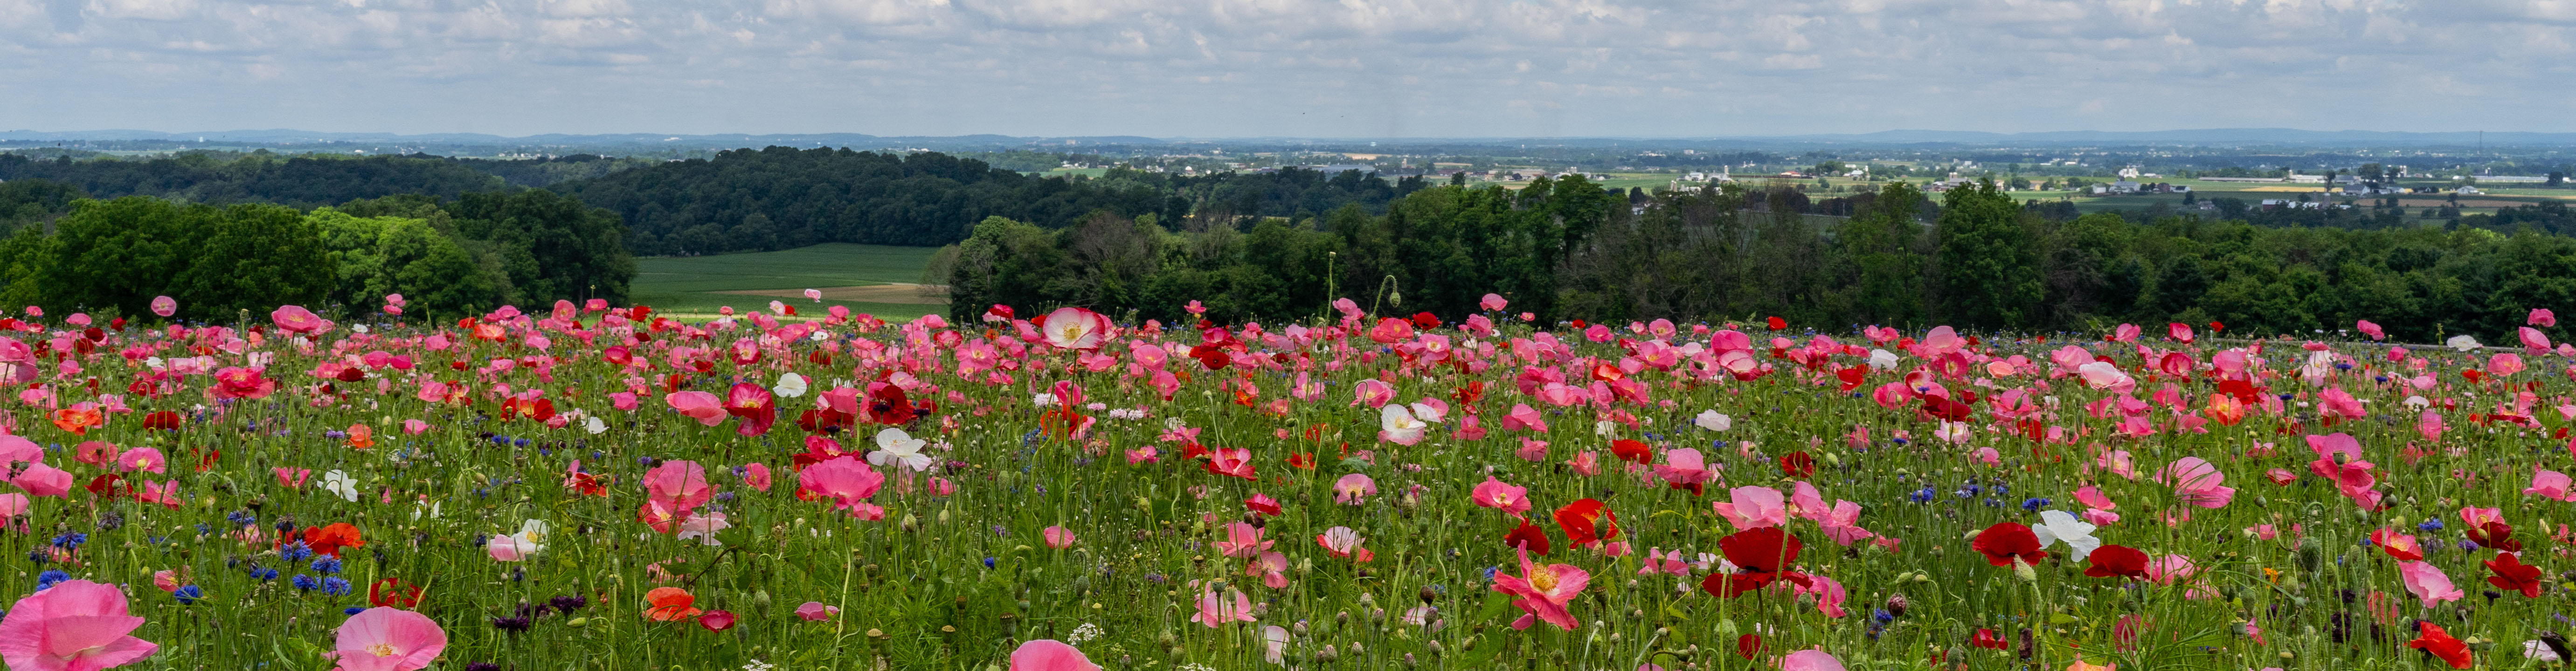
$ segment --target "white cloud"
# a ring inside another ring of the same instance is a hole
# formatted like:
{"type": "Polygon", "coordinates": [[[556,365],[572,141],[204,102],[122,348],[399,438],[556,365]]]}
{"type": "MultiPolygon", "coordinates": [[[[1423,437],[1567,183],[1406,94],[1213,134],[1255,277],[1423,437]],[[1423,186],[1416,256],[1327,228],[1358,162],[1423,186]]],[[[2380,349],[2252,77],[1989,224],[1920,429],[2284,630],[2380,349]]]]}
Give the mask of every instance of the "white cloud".
{"type": "Polygon", "coordinates": [[[528,0],[0,0],[0,124],[44,129],[294,127],[333,130],[536,132],[853,131],[885,134],[1408,135],[1649,135],[1866,131],[1898,127],[2010,130],[2298,125],[2326,128],[2568,130],[2576,102],[2554,91],[2574,73],[2576,0],[1848,0],[1791,4],[1769,0],[528,0]]]}

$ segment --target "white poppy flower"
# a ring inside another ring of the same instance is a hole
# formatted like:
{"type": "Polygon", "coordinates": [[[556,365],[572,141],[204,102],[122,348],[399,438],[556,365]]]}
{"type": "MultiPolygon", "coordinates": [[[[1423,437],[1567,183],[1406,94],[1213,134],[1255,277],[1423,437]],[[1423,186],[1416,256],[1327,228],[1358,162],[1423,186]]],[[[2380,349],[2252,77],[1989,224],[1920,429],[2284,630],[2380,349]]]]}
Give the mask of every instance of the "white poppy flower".
{"type": "Polygon", "coordinates": [[[2104,543],[2090,534],[2098,527],[2064,511],[2050,510],[2041,512],[2042,524],[2032,526],[2032,530],[2043,548],[2060,541],[2069,547],[2068,560],[2081,561],[2104,543]]]}
{"type": "Polygon", "coordinates": [[[875,438],[879,449],[868,454],[868,463],[881,466],[891,463],[899,463],[903,466],[917,472],[926,470],[934,460],[922,452],[926,440],[913,438],[900,428],[889,427],[879,432],[875,438]]]}
{"type": "Polygon", "coordinates": [[[2446,341],[2447,346],[2461,352],[2471,352],[2483,348],[2482,344],[2472,336],[2464,334],[2453,336],[2446,341]]]}
{"type": "Polygon", "coordinates": [[[1694,424],[1704,429],[1719,432],[1728,431],[1731,427],[1732,421],[1731,417],[1711,409],[1699,413],[1694,419],[1694,424]]]}
{"type": "Polygon", "coordinates": [[[335,469],[325,473],[322,480],[322,484],[325,490],[334,494],[346,501],[354,502],[358,499],[357,480],[344,471],[335,469]]]}
{"type": "Polygon", "coordinates": [[[779,396],[791,398],[802,397],[808,390],[809,384],[806,378],[796,373],[791,372],[782,374],[772,391],[779,396]]]}

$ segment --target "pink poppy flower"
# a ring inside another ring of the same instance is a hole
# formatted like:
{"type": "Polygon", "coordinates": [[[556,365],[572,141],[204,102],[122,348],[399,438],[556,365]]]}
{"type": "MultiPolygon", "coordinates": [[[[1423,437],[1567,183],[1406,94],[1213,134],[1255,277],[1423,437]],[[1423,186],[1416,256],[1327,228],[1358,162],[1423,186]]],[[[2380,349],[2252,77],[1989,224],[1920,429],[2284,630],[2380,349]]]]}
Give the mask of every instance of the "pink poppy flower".
{"type": "Polygon", "coordinates": [[[2385,332],[2379,325],[2367,320],[2358,320],[2355,329],[2375,341],[2385,340],[2385,332]]]}
{"type": "Polygon", "coordinates": [[[2155,480],[2172,486],[2185,503],[2205,508],[2223,508],[2231,499],[2236,490],[2221,485],[2225,476],[2213,465],[2198,457],[2185,457],[2159,472],[2155,480]]]}
{"type": "Polygon", "coordinates": [[[1730,489],[1732,502],[1717,502],[1712,505],[1716,513],[1724,517],[1740,530],[1783,525],[1788,518],[1784,498],[1778,490],[1765,487],[1746,486],[1730,489]]]}
{"type": "Polygon", "coordinates": [[[20,474],[9,482],[25,490],[28,494],[40,497],[62,497],[74,486],[74,478],[70,473],[39,462],[28,462],[20,474]]]}
{"type": "Polygon", "coordinates": [[[2406,589],[2418,597],[2426,608],[2431,608],[2439,602],[2460,600],[2464,595],[2463,591],[2455,587],[2451,581],[2441,569],[2423,561],[2407,561],[2399,563],[2399,570],[2406,589]]]}
{"type": "Polygon", "coordinates": [[[402,429],[405,434],[410,435],[418,435],[424,433],[431,428],[431,424],[419,419],[407,419],[402,422],[402,429]]]}
{"type": "Polygon", "coordinates": [[[795,612],[802,619],[809,621],[820,621],[828,619],[836,615],[841,611],[840,607],[827,605],[818,602],[810,601],[799,606],[795,612]]]}
{"type": "Polygon", "coordinates": [[[1579,453],[1565,463],[1569,466],[1579,475],[1589,477],[1597,475],[1601,472],[1598,453],[1593,451],[1585,451],[1579,453]]]}
{"type": "Polygon", "coordinates": [[[171,297],[164,295],[155,297],[149,304],[150,311],[157,316],[166,318],[175,314],[177,307],[176,301],[171,297]]]}
{"type": "Polygon", "coordinates": [[[130,615],[125,595],[114,586],[83,580],[69,580],[18,600],[0,620],[0,659],[11,669],[89,671],[126,665],[156,653],[157,644],[128,635],[145,622],[144,618],[130,615]]]}
{"type": "Polygon", "coordinates": [[[685,510],[697,508],[713,498],[712,488],[709,484],[703,466],[688,460],[673,460],[664,462],[644,473],[643,482],[651,498],[671,502],[674,508],[685,510]]]}
{"type": "Polygon", "coordinates": [[[1086,309],[1075,307],[1065,307],[1054,311],[1040,318],[1035,325],[1044,341],[1057,348],[1086,350],[1098,348],[1113,327],[1106,316],[1086,309]]]}
{"type": "Polygon", "coordinates": [[[1847,500],[1838,500],[1835,506],[1824,516],[1818,520],[1822,531],[1837,544],[1848,547],[1859,541],[1875,537],[1875,533],[1857,526],[1857,517],[1861,509],[1859,505],[1847,500]]]}
{"type": "Polygon", "coordinates": [[[117,455],[116,460],[121,471],[141,471],[155,473],[165,473],[167,461],[159,450],[149,447],[139,447],[117,455]]]}
{"type": "Polygon", "coordinates": [[[2107,510],[2116,509],[2116,504],[2101,493],[2097,486],[2088,484],[2075,491],[2074,496],[2078,502],[2092,508],[2107,510]]]}
{"type": "Polygon", "coordinates": [[[2571,493],[2571,480],[2570,476],[2554,471],[2536,468],[2530,487],[2523,489],[2522,493],[2535,495],[2545,498],[2563,501],[2576,501],[2576,493],[2571,493]]]}
{"type": "Polygon", "coordinates": [[[667,394],[664,399],[669,406],[683,415],[691,418],[706,426],[714,426],[722,422],[728,414],[722,399],[711,393],[699,391],[681,391],[667,394]]]}
{"type": "Polygon", "coordinates": [[[273,473],[282,486],[292,489],[299,489],[312,476],[312,470],[308,468],[273,467],[273,473]]]}
{"type": "Polygon", "coordinates": [[[1832,655],[1821,650],[1810,649],[1793,652],[1783,657],[1780,663],[1780,671],[1845,671],[1845,667],[1832,655]]]}
{"type": "Polygon", "coordinates": [[[0,493],[0,521],[4,521],[24,515],[31,509],[31,500],[24,494],[13,492],[0,493]]]}
{"type": "Polygon", "coordinates": [[[1335,493],[1335,503],[1358,505],[1364,502],[1366,497],[1378,493],[1378,488],[1369,476],[1359,473],[1352,473],[1343,476],[1336,481],[1332,488],[1335,493]]]}
{"type": "Polygon", "coordinates": [[[1490,476],[1486,482],[1475,486],[1471,491],[1471,500],[1478,506],[1497,509],[1508,514],[1518,514],[1529,510],[1532,505],[1528,499],[1526,488],[1502,482],[1490,476]]]}
{"type": "Polygon", "coordinates": [[[1502,426],[1505,430],[1526,430],[1542,433],[1548,432],[1548,427],[1541,413],[1524,403],[1516,403],[1510,412],[1503,417],[1502,426]]]}
{"type": "Polygon", "coordinates": [[[1261,539],[1266,529],[1241,522],[1234,522],[1225,527],[1226,539],[1215,542],[1215,546],[1224,556],[1250,558],[1270,549],[1275,542],[1261,539]]]}
{"type": "Polygon", "coordinates": [[[1200,623],[1210,628],[1215,628],[1234,621],[1251,622],[1257,619],[1251,614],[1252,606],[1247,596],[1241,591],[1229,588],[1226,595],[1231,597],[1231,601],[1212,590],[1205,591],[1197,601],[1198,612],[1189,618],[1190,622],[1200,623]]]}
{"type": "Polygon", "coordinates": [[[2546,327],[2555,327],[2556,321],[2553,310],[2545,308],[2534,308],[2527,316],[2527,325],[2546,327]]]}
{"type": "Polygon", "coordinates": [[[1061,526],[1048,526],[1042,530],[1042,536],[1046,545],[1051,548],[1058,549],[1070,548],[1076,542],[1076,537],[1071,531],[1061,526]]]}
{"type": "Polygon", "coordinates": [[[1025,642],[1012,652],[1010,659],[1009,671],[1099,671],[1103,668],[1091,662],[1082,652],[1070,645],[1051,639],[1038,639],[1025,642]]]}
{"type": "Polygon", "coordinates": [[[1585,589],[1590,576],[1584,569],[1568,564],[1534,565],[1529,559],[1527,549],[1522,547],[1518,551],[1523,575],[1516,576],[1497,571],[1493,576],[1493,591],[1517,597],[1513,604],[1527,613],[1509,625],[1516,630],[1524,630],[1541,619],[1570,632],[1581,625],[1565,607],[1585,589]]]}
{"type": "Polygon", "coordinates": [[[309,333],[322,330],[326,322],[317,315],[300,306],[284,305],[271,312],[272,321],[281,329],[290,333],[309,333]]]}
{"type": "Polygon", "coordinates": [[[806,468],[799,474],[801,491],[833,500],[837,508],[850,511],[854,516],[864,516],[873,505],[864,503],[882,487],[885,477],[854,457],[843,456],[821,462],[806,468]]]}
{"type": "Polygon", "coordinates": [[[744,478],[745,484],[760,492],[767,492],[773,484],[773,475],[771,469],[763,463],[754,462],[744,465],[745,474],[744,478]]]}
{"type": "Polygon", "coordinates": [[[349,618],[338,628],[334,656],[338,663],[337,671],[416,671],[427,667],[441,656],[448,642],[445,632],[429,617],[413,611],[389,607],[368,608],[349,618]]]}

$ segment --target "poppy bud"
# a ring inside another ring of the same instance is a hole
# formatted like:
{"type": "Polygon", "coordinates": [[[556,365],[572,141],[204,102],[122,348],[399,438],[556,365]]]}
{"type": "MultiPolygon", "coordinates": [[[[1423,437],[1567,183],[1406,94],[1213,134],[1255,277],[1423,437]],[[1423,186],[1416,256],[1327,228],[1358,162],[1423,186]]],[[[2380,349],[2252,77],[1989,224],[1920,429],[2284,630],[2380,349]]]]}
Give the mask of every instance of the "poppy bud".
{"type": "Polygon", "coordinates": [[[1418,593],[1418,599],[1427,605],[1432,603],[1437,598],[1437,593],[1429,587],[1425,586],[1420,589],[1418,593]]]}
{"type": "Polygon", "coordinates": [[[1910,604],[1905,596],[1900,593],[1891,595],[1886,601],[1884,608],[1891,616],[1902,617],[1905,613],[1910,604]]]}

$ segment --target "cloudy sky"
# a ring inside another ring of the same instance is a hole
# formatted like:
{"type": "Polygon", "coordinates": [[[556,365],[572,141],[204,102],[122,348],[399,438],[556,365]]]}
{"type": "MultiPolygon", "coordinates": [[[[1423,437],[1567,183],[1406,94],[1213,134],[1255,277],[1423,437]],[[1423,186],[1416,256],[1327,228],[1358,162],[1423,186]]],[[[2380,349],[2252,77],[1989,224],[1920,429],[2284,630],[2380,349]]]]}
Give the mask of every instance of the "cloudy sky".
{"type": "Polygon", "coordinates": [[[2576,0],[692,0],[0,0],[0,129],[69,130],[124,128],[176,131],[252,128],[497,134],[811,132],[1239,137],[1721,136],[1921,129],[2008,131],[2279,127],[2326,129],[2576,131],[2576,0]]]}

